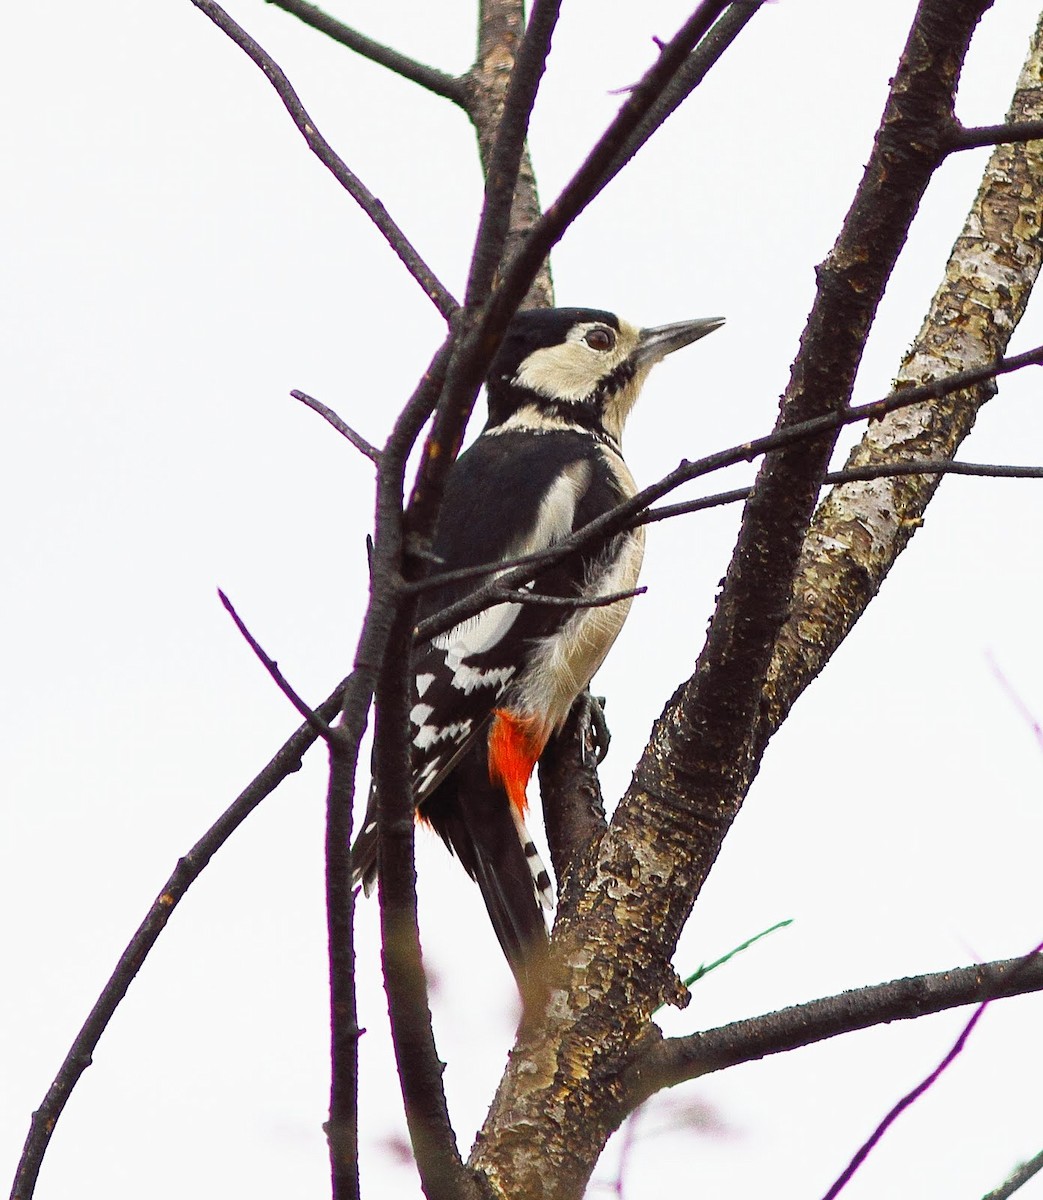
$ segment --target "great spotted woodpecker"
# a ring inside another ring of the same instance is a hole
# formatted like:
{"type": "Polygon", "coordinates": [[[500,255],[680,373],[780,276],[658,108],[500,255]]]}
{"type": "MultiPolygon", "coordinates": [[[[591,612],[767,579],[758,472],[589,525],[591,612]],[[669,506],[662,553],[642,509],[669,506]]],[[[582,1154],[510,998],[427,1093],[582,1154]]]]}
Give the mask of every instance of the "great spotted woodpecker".
{"type": "MultiPolygon", "coordinates": [[[[628,614],[629,598],[607,606],[583,608],[502,602],[417,648],[413,665],[412,752],[414,797],[419,817],[434,827],[479,885],[497,935],[524,994],[529,967],[547,940],[543,908],[553,903],[552,885],[525,825],[526,787],[535,763],[608,653],[628,614]]],[[[546,549],[635,493],[636,486],[620,452],[623,427],[651,368],[665,356],[719,328],[723,319],[712,317],[641,330],[605,310],[563,308],[519,312],[508,328],[487,378],[488,420],[479,438],[457,461],[449,476],[433,545],[439,572],[505,561],[546,549]]],[[[643,529],[637,528],[591,546],[537,575],[531,589],[539,595],[577,599],[633,590],[643,557],[643,529]]],[[[378,874],[375,800],[373,796],[352,855],[354,878],[370,890],[378,874]]],[[[488,577],[447,584],[425,594],[421,617],[438,611],[488,581],[488,577]]]]}

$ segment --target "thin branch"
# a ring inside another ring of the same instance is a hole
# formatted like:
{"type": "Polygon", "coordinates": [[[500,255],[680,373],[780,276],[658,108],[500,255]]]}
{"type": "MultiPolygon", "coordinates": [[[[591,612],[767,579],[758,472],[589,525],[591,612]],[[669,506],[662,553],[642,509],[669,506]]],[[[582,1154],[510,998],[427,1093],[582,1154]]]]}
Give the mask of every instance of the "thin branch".
{"type": "Polygon", "coordinates": [[[623,600],[631,599],[644,594],[649,590],[645,585],[635,588],[590,598],[578,597],[561,597],[536,593],[521,589],[503,588],[494,593],[501,601],[523,605],[555,607],[575,610],[609,606],[623,600]]]}
{"type": "MultiPolygon", "coordinates": [[[[401,570],[404,546],[402,495],[406,462],[425,421],[443,388],[453,343],[451,336],[442,346],[393,429],[381,454],[377,480],[376,526],[371,561],[371,601],[366,613],[359,654],[367,662],[372,693],[376,695],[374,755],[379,841],[380,910],[385,987],[407,1123],[423,1188],[430,1200],[467,1200],[478,1195],[475,1177],[462,1163],[448,1112],[439,1059],[432,1030],[427,984],[421,957],[412,848],[413,812],[407,746],[402,735],[408,724],[409,635],[417,601],[403,592],[401,570]]],[[[335,1024],[341,1017],[334,1006],[332,1017],[335,1024]]]]}
{"type": "MultiPolygon", "coordinates": [[[[682,462],[676,469],[542,553],[526,557],[522,564],[502,572],[498,579],[418,623],[415,633],[418,638],[429,638],[447,630],[493,603],[495,590],[530,581],[538,569],[555,564],[594,540],[607,538],[622,529],[652,503],[684,483],[727,466],[750,460],[775,450],[863,420],[875,420],[891,412],[960,391],[1024,368],[1043,364],[1043,344],[1027,352],[914,387],[903,387],[879,400],[857,406],[852,406],[777,429],[772,433],[696,460],[682,462]]],[[[411,585],[418,590],[464,574],[455,571],[411,585]]],[[[488,565],[471,569],[476,574],[488,573],[488,565]]]]}
{"type": "Polygon", "coordinates": [[[895,1104],[866,1141],[858,1150],[825,1195],[823,1200],[835,1200],[899,1115],[919,1099],[941,1076],[962,1052],[971,1034],[984,1013],[989,1002],[988,1000],[979,1005],[953,1045],[935,1069],[931,1072],[895,1104]]]}
{"type": "MultiPolygon", "coordinates": [[[[331,425],[358,450],[375,464],[379,465],[380,451],[344,422],[336,412],[321,402],[300,390],[295,389],[290,392],[291,397],[301,402],[324,418],[331,425]]],[[[270,3],[276,3],[278,0],[266,0],[270,3]]]]}
{"type": "Polygon", "coordinates": [[[975,127],[966,127],[955,121],[946,138],[946,149],[957,152],[970,149],[1043,139],[1043,120],[1012,121],[998,125],[975,127]]]}
{"type": "Polygon", "coordinates": [[[642,1102],[658,1090],[744,1063],[811,1045],[836,1036],[898,1020],[913,1019],[954,1008],[1043,990],[1043,958],[1038,954],[1029,958],[1020,957],[902,979],[849,991],[691,1035],[660,1041],[639,1056],[625,1076],[628,1109],[642,1102]]]}
{"type": "Polygon", "coordinates": [[[329,1118],[325,1125],[330,1163],[332,1200],[360,1200],[358,1148],[358,1042],[361,1032],[358,1023],[355,975],[354,928],[355,891],[353,887],[350,854],[355,773],[361,731],[346,725],[334,727],[328,740],[330,763],[326,804],[325,879],[331,1012],[335,1015],[330,1024],[330,1087],[329,1118]]]}
{"type": "Polygon", "coordinates": [[[728,8],[689,55],[675,76],[620,148],[608,169],[606,182],[622,169],[638,152],[703,80],[709,71],[721,58],[749,22],[764,5],[765,0],[736,0],[728,8]]]}
{"type": "Polygon", "coordinates": [[[426,264],[381,203],[361,182],[318,131],[314,122],[301,103],[287,77],[266,51],[235,22],[214,0],[190,0],[193,4],[239,46],[264,73],[276,91],[308,146],[364,211],[447,322],[459,305],[426,264]]]}
{"type": "MultiPolygon", "coordinates": [[[[989,478],[1014,479],[1043,479],[1043,466],[954,462],[943,458],[918,461],[880,463],[828,472],[823,478],[822,485],[826,486],[881,478],[920,475],[954,475],[989,478]]],[[[459,581],[496,574],[506,569],[526,566],[539,567],[549,563],[548,550],[430,575],[406,586],[410,592],[425,592],[459,581]]],[[[753,489],[752,485],[699,497],[691,500],[644,510],[627,523],[626,528],[634,528],[679,516],[724,506],[748,499],[753,489]]]]}
{"type": "Polygon", "coordinates": [[[328,14],[317,6],[302,0],[265,0],[294,16],[365,58],[418,85],[435,94],[452,101],[462,108],[466,108],[466,86],[462,79],[416,61],[364,35],[328,14]]]}
{"type": "Polygon", "coordinates": [[[607,746],[607,735],[595,733],[596,720],[591,711],[597,701],[587,693],[581,693],[574,704],[562,730],[550,740],[538,762],[539,790],[545,830],[553,867],[562,896],[572,885],[574,865],[579,859],[582,849],[604,834],[606,820],[597,767],[607,746]]]}
{"type": "Polygon", "coordinates": [[[1021,718],[1030,729],[1040,749],[1043,750],[1043,724],[1033,712],[990,654],[986,656],[993,674],[1002,689],[1014,706],[1021,718]]]}
{"type": "Polygon", "coordinates": [[[515,256],[505,268],[499,287],[489,307],[486,324],[497,325],[513,312],[524,296],[541,263],[576,218],[607,185],[618,169],[613,170],[617,155],[674,78],[688,56],[728,5],[728,0],[703,0],[673,38],[663,46],[659,58],[640,80],[576,173],[533,228],[515,256]]]}
{"type": "Polygon", "coordinates": [[[982,1200],[1007,1200],[1043,1168],[1043,1150],[1031,1159],[1017,1167],[1004,1183],[984,1196],[982,1200]]]}
{"type": "Polygon", "coordinates": [[[223,606],[231,617],[237,628],[252,650],[277,685],[317,735],[327,742],[331,740],[331,731],[329,726],[295,691],[281,671],[277,662],[268,655],[251,633],[224,592],[219,587],[218,595],[223,606]]]}
{"type": "MultiPolygon", "coordinates": [[[[823,486],[834,485],[880,478],[920,475],[953,475],[1008,479],[1043,479],[1043,467],[1000,464],[967,463],[941,459],[894,463],[879,463],[828,472],[823,479],[823,486]]],[[[742,501],[748,498],[753,490],[749,486],[649,510],[634,520],[633,526],[648,524],[674,517],[742,501]]]]}
{"type": "MultiPolygon", "coordinates": [[[[29,1132],[14,1179],[10,1200],[31,1200],[42,1162],[57,1123],[72,1092],[85,1069],[91,1064],[92,1056],[115,1011],[167,923],[171,913],[220,848],[268,795],[289,775],[300,769],[303,755],[317,739],[316,732],[307,724],[300,726],[235,801],[179,861],[128,944],[68,1052],[40,1107],[33,1114],[29,1132]]],[[[314,712],[325,722],[335,717],[351,678],[343,680],[314,712]]]]}
{"type": "Polygon", "coordinates": [[[461,1159],[448,1112],[442,1076],[443,1067],[434,1039],[427,982],[419,936],[414,857],[414,806],[408,745],[399,732],[408,727],[409,699],[410,629],[416,602],[400,615],[392,631],[375,696],[374,779],[378,801],[378,874],[382,961],[394,1052],[410,1138],[424,1193],[428,1200],[478,1200],[478,1182],[461,1159]]]}
{"type": "MultiPolygon", "coordinates": [[[[963,1051],[972,1033],[991,1002],[989,997],[981,1003],[967,1022],[954,1043],[938,1065],[913,1088],[899,1099],[856,1153],[826,1194],[823,1200],[835,1200],[896,1119],[932,1087],[963,1051]]],[[[1020,963],[1011,974],[1012,978],[1038,955],[1043,948],[1043,944],[1036,946],[1020,963]]]]}

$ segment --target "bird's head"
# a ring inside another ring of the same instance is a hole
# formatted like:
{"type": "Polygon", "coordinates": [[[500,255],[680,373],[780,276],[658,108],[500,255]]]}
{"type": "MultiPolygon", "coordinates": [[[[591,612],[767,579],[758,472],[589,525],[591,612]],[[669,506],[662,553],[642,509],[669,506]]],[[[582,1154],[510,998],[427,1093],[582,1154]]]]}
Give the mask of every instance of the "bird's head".
{"type": "Polygon", "coordinates": [[[486,379],[490,414],[487,429],[508,428],[542,429],[576,427],[606,434],[619,441],[627,418],[652,367],[668,355],[722,326],[723,318],[704,318],[643,330],[606,311],[577,308],[521,310],[509,325],[486,379]]]}

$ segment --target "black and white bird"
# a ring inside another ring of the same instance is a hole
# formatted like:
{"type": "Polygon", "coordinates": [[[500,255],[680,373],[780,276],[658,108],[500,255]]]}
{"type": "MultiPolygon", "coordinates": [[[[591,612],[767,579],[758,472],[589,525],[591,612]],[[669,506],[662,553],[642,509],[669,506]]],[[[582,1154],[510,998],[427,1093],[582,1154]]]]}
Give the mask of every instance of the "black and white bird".
{"type": "MultiPolygon", "coordinates": [[[[524,994],[528,967],[547,941],[543,910],[553,902],[552,884],[525,826],[526,787],[535,763],[606,656],[628,615],[629,598],[590,608],[501,602],[416,649],[411,719],[413,786],[418,815],[437,831],[481,889],[494,929],[524,994]]],[[[621,454],[623,428],[651,368],[666,356],[719,328],[724,320],[712,317],[641,330],[605,310],[565,308],[520,311],[509,326],[486,379],[489,418],[477,441],[456,461],[448,480],[434,540],[439,572],[505,561],[547,549],[636,492],[636,486],[621,454]]],[[[643,529],[635,529],[590,546],[536,575],[532,592],[553,597],[592,598],[635,589],[643,554],[643,529]]],[[[375,800],[373,796],[352,855],[354,879],[370,890],[378,874],[375,800]]],[[[496,576],[448,584],[426,593],[420,617],[435,613],[496,576]]]]}

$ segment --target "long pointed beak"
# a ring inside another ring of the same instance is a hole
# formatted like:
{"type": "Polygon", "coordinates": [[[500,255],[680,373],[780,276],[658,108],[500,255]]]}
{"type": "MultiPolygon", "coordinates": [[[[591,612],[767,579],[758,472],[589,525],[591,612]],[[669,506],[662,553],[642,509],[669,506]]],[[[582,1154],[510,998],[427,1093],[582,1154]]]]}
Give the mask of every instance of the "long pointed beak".
{"type": "Polygon", "coordinates": [[[638,365],[653,365],[675,351],[700,339],[719,328],[726,322],[723,317],[712,317],[674,323],[641,331],[639,344],[634,357],[638,365]]]}

